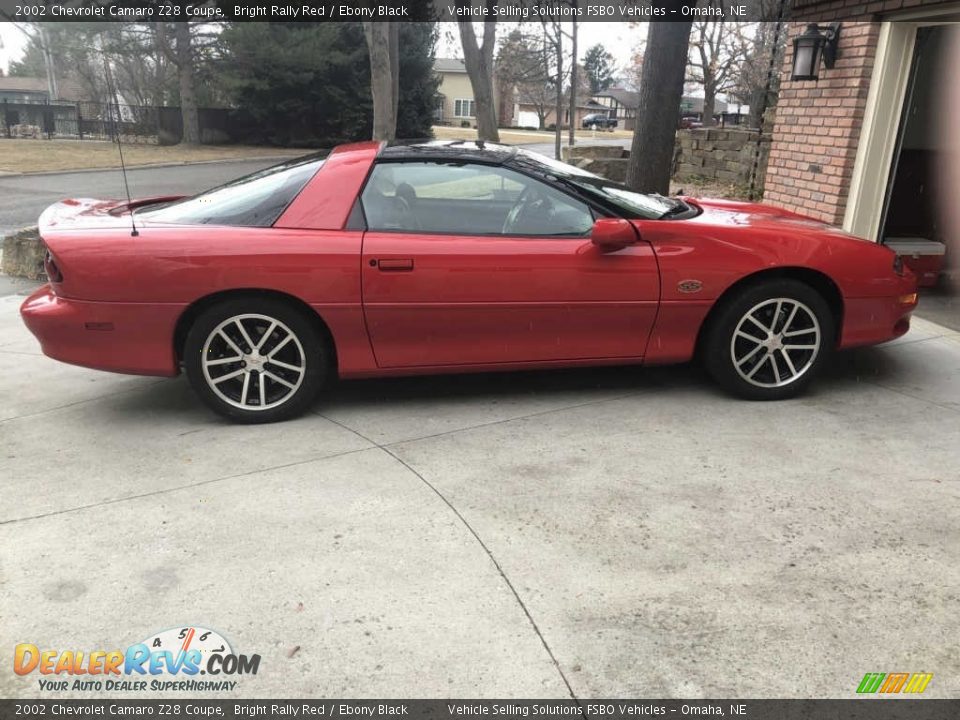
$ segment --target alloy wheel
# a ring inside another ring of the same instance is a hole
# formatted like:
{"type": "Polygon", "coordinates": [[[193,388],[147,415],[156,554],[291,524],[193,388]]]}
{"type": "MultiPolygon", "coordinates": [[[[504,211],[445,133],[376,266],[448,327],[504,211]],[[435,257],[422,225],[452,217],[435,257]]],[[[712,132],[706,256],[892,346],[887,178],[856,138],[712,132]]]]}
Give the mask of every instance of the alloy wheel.
{"type": "Polygon", "coordinates": [[[730,342],[730,352],[734,367],[742,379],[754,386],[765,388],[780,388],[794,383],[813,366],[820,351],[822,334],[816,314],[805,304],[795,299],[780,297],[765,300],[755,305],[744,314],[736,326],[730,342]]]}
{"type": "Polygon", "coordinates": [[[294,332],[282,321],[264,314],[243,314],[230,317],[219,324],[209,333],[203,345],[201,363],[204,378],[212,391],[225,402],[234,407],[249,411],[263,411],[282,405],[295,394],[303,382],[306,371],[306,357],[302,344],[294,332]]]}

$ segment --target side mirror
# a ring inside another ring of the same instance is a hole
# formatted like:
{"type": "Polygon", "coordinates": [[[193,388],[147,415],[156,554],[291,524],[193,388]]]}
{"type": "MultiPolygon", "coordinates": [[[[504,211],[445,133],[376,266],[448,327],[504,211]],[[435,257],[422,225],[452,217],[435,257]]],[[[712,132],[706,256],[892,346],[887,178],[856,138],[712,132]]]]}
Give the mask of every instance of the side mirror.
{"type": "Polygon", "coordinates": [[[614,251],[635,244],[639,241],[639,235],[633,226],[629,221],[618,218],[601,218],[595,221],[591,234],[591,240],[593,244],[606,251],[614,251]]]}

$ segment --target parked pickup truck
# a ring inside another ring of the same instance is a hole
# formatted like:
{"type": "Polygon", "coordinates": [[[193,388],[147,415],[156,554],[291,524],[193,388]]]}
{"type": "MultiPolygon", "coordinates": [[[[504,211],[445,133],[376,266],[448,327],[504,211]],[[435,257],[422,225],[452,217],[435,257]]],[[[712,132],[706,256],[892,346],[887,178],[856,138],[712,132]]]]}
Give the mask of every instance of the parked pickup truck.
{"type": "Polygon", "coordinates": [[[617,119],[609,117],[601,113],[585,115],[582,121],[582,128],[594,130],[599,129],[607,129],[612,130],[617,127],[618,123],[617,119]]]}

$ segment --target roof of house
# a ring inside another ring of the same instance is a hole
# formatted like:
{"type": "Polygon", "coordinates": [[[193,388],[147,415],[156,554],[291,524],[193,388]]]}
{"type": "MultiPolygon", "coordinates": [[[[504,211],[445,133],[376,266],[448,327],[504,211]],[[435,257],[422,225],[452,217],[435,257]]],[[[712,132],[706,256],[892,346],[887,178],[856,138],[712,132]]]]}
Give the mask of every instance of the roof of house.
{"type": "Polygon", "coordinates": [[[611,88],[597,93],[593,97],[608,97],[612,98],[622,105],[631,108],[635,108],[639,106],[639,101],[640,97],[639,92],[628,90],[624,88],[611,88]]]}
{"type": "Polygon", "coordinates": [[[23,77],[5,77],[0,77],[0,91],[33,92],[47,92],[47,81],[45,78],[23,77]]]}
{"type": "Polygon", "coordinates": [[[446,72],[453,73],[467,73],[463,59],[451,58],[436,58],[434,61],[434,71],[442,73],[446,72]]]}
{"type": "MultiPolygon", "coordinates": [[[[594,97],[608,97],[612,98],[622,105],[630,109],[635,109],[639,106],[640,98],[639,92],[629,90],[622,88],[610,88],[610,89],[594,94],[594,97]]],[[[682,96],[682,106],[689,112],[703,112],[704,97],[698,97],[687,95],[682,96]]],[[[725,112],[728,108],[728,104],[718,99],[715,102],[715,112],[725,112]]]]}
{"type": "MultiPolygon", "coordinates": [[[[521,105],[533,105],[538,106],[542,104],[549,108],[555,107],[555,91],[551,91],[546,95],[529,92],[531,90],[520,87],[516,89],[515,96],[515,102],[521,105]]],[[[580,95],[578,97],[577,107],[582,109],[601,110],[608,110],[608,107],[596,102],[592,97],[580,95]]],[[[565,108],[569,107],[570,91],[565,91],[562,96],[562,103],[565,108]]]]}
{"type": "MultiPolygon", "coordinates": [[[[48,83],[46,78],[36,77],[12,77],[2,76],[0,80],[0,92],[16,92],[39,93],[46,95],[48,90],[48,83]]],[[[69,101],[79,101],[85,99],[87,94],[80,83],[76,80],[71,78],[58,78],[57,83],[59,99],[69,101]]]]}

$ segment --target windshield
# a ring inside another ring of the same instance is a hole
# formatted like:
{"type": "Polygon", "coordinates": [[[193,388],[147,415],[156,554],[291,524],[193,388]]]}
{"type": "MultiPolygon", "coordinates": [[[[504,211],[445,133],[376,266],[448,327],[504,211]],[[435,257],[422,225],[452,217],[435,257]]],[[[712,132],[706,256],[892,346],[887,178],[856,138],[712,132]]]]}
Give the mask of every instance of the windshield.
{"type": "Polygon", "coordinates": [[[687,207],[681,201],[655,194],[647,194],[636,192],[618,184],[601,179],[596,181],[577,178],[569,178],[568,182],[586,193],[615,206],[628,217],[647,219],[660,219],[680,206],[687,207]]]}
{"type": "Polygon", "coordinates": [[[618,183],[613,182],[577,167],[531,151],[519,149],[512,162],[522,167],[526,167],[547,175],[551,175],[563,181],[581,194],[595,199],[606,205],[611,205],[625,217],[644,219],[659,219],[681,208],[686,209],[686,203],[656,194],[646,194],[633,191],[618,183]]]}
{"type": "Polygon", "coordinates": [[[270,227],[324,163],[324,158],[314,155],[293,160],[256,172],[195,196],[172,203],[148,206],[135,212],[154,222],[180,224],[206,224],[257,227],[270,227]]]}

